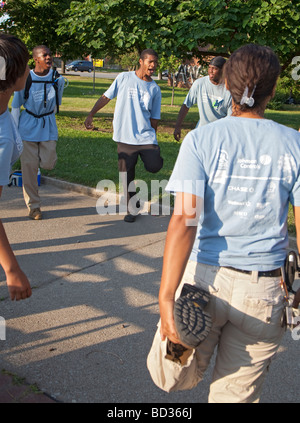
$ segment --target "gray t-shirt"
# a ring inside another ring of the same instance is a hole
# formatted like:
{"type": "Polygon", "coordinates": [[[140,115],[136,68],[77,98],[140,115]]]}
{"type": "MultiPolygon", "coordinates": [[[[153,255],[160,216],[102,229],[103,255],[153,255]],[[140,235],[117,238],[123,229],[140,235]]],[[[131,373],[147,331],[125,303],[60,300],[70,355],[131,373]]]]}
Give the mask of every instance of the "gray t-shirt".
{"type": "Polygon", "coordinates": [[[232,100],[230,92],[226,88],[224,84],[215,85],[210,81],[209,76],[197,79],[193,84],[184,102],[185,105],[189,108],[196,104],[198,105],[200,119],[196,126],[202,126],[231,114],[232,110],[232,100]]]}

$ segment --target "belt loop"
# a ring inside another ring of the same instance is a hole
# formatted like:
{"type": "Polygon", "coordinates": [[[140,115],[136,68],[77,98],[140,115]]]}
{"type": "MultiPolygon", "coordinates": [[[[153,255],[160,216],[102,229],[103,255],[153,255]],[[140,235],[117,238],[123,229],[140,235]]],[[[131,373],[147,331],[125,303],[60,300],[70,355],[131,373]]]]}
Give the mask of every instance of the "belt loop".
{"type": "Polygon", "coordinates": [[[251,283],[258,283],[258,271],[252,271],[251,278],[251,283]]]}

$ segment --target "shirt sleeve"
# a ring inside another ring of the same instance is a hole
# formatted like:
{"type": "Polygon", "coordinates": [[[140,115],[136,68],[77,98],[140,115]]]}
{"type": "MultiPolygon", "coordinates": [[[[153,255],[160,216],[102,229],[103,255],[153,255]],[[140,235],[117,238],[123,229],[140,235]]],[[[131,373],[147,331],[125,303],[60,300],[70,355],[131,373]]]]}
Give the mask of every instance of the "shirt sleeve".
{"type": "Polygon", "coordinates": [[[20,91],[14,92],[14,96],[13,98],[11,107],[14,108],[20,108],[24,103],[24,90],[22,90],[20,91]]]}
{"type": "Polygon", "coordinates": [[[166,187],[166,191],[175,192],[183,192],[195,195],[204,199],[204,193],[206,177],[202,164],[201,159],[195,145],[194,131],[191,131],[185,138],[182,144],[170,179],[166,187]]]}
{"type": "Polygon", "coordinates": [[[12,107],[11,111],[11,115],[15,123],[17,128],[18,128],[19,124],[20,112],[20,108],[14,108],[12,107]]]}
{"type": "Polygon", "coordinates": [[[9,181],[10,174],[11,168],[11,159],[13,152],[13,143],[9,142],[9,140],[4,138],[5,139],[0,139],[0,186],[3,186],[8,185],[9,181]]]}
{"type": "Polygon", "coordinates": [[[194,82],[187,95],[183,104],[184,104],[189,108],[193,106],[193,105],[197,103],[197,100],[198,92],[200,88],[200,79],[199,79],[194,82]]]}
{"type": "Polygon", "coordinates": [[[232,99],[231,94],[228,95],[227,104],[227,116],[231,116],[232,114],[232,99]]]}
{"type": "Polygon", "coordinates": [[[298,207],[300,206],[300,175],[298,175],[298,177],[296,181],[290,194],[290,196],[289,200],[292,205],[298,207]]]}
{"type": "Polygon", "coordinates": [[[161,95],[161,91],[159,87],[153,99],[152,105],[151,116],[152,119],[160,119],[161,115],[161,100],[162,96],[161,95]]]}
{"type": "Polygon", "coordinates": [[[300,187],[299,180],[297,180],[296,184],[295,184],[292,192],[290,196],[290,201],[292,205],[296,207],[300,207],[300,187]]]}
{"type": "Polygon", "coordinates": [[[58,81],[58,95],[59,105],[61,105],[62,101],[63,92],[64,90],[65,82],[63,77],[60,77],[58,81]]]}
{"type": "Polygon", "coordinates": [[[114,81],[108,89],[103,95],[111,100],[117,96],[120,84],[123,78],[123,74],[119,74],[115,79],[114,81]]]}
{"type": "MultiPolygon", "coordinates": [[[[289,200],[292,205],[298,207],[300,206],[300,171],[298,170],[294,185],[292,190],[290,193],[289,200]]],[[[291,139],[295,137],[296,143],[296,145],[300,146],[300,132],[292,130],[291,131],[291,139]]],[[[297,169],[296,165],[295,168],[297,169]]]]}

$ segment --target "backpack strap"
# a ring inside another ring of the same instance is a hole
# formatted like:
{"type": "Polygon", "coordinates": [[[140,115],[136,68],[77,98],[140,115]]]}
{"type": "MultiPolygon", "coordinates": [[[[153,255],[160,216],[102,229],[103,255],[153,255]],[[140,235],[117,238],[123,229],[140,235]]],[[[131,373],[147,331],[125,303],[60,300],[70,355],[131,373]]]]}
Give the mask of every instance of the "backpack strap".
{"type": "Polygon", "coordinates": [[[32,84],[33,83],[44,83],[44,107],[46,107],[46,99],[47,95],[46,86],[48,84],[52,84],[55,90],[56,99],[57,113],[59,113],[59,107],[58,86],[58,80],[60,76],[60,75],[56,68],[53,68],[52,80],[50,81],[40,81],[32,80],[32,77],[30,72],[26,81],[24,92],[24,98],[26,101],[29,97],[29,91],[32,84]]]}
{"type": "Polygon", "coordinates": [[[31,73],[29,72],[26,82],[25,86],[24,95],[24,99],[27,100],[29,96],[29,91],[32,84],[32,80],[31,73]]]}
{"type": "Polygon", "coordinates": [[[54,90],[55,88],[56,98],[57,114],[59,113],[59,105],[58,88],[58,80],[60,76],[60,75],[56,68],[53,68],[53,72],[52,79],[54,90]]]}

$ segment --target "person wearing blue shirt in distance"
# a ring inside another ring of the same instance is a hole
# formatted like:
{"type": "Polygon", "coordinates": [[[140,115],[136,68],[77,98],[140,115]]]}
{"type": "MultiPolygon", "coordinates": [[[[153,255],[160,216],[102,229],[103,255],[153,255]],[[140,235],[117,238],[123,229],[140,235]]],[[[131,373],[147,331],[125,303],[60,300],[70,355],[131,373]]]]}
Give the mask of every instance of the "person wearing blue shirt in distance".
{"type": "Polygon", "coordinates": [[[135,169],[139,155],[143,162],[146,170],[152,173],[156,173],[163,167],[163,159],[160,154],[160,149],[158,145],[156,133],[161,109],[161,90],[152,77],[157,67],[158,61],[158,55],[153,49],[147,49],[141,52],[139,63],[139,69],[135,71],[120,73],[106,92],[100,98],[95,104],[85,121],[85,127],[90,130],[93,128],[93,116],[114,98],[117,97],[113,122],[113,140],[118,143],[118,163],[119,171],[126,175],[126,181],[123,181],[124,192],[127,203],[128,212],[125,216],[124,221],[129,223],[135,222],[137,205],[130,205],[130,200],[135,194],[134,180],[135,178],[135,169]]]}
{"type": "Polygon", "coordinates": [[[182,124],[190,108],[195,104],[197,104],[199,112],[199,120],[196,126],[202,126],[231,114],[231,108],[232,104],[230,92],[226,88],[222,76],[222,70],[226,60],[220,56],[212,58],[208,68],[208,76],[202,77],[196,80],[193,84],[179,112],[176,123],[174,133],[174,137],[176,141],[180,141],[182,124]]]}
{"type": "MultiPolygon", "coordinates": [[[[23,89],[29,72],[28,62],[29,58],[28,50],[21,40],[11,35],[2,33],[0,36],[0,56],[3,60],[0,65],[5,66],[5,78],[1,71],[0,90],[0,197],[1,195],[3,186],[8,185],[12,166],[16,162],[20,155],[23,147],[21,138],[8,108],[9,101],[14,91],[18,91],[23,89]]],[[[0,221],[0,264],[5,272],[7,284],[11,300],[21,300],[30,297],[32,293],[30,284],[27,277],[21,269],[14,254],[10,245],[1,220],[0,221]]]]}
{"type": "MultiPolygon", "coordinates": [[[[259,402],[262,387],[271,362],[279,347],[286,327],[284,315],[287,303],[287,294],[284,271],[289,241],[287,220],[290,203],[294,210],[298,253],[300,245],[300,132],[263,117],[266,106],[275,93],[277,80],[280,74],[279,59],[269,47],[250,44],[240,48],[231,55],[224,68],[225,83],[232,96],[232,115],[190,131],[184,139],[172,174],[165,190],[176,193],[174,210],[167,232],[159,297],[160,315],[161,319],[148,358],[148,368],[155,383],[166,392],[193,388],[200,382],[215,352],[216,358],[209,395],[209,403],[248,403],[259,402]],[[212,316],[212,326],[206,338],[194,349],[180,350],[180,362],[167,358],[167,350],[169,343],[182,345],[174,317],[174,305],[185,283],[199,287],[211,296],[205,310],[212,316]]],[[[300,297],[300,289],[290,299],[297,316],[300,297]]]]}
{"type": "Polygon", "coordinates": [[[41,45],[33,48],[33,56],[35,63],[35,69],[30,71],[31,83],[28,93],[25,90],[15,93],[12,104],[12,114],[17,124],[24,144],[24,148],[21,159],[24,200],[29,211],[28,217],[34,220],[38,220],[42,219],[41,202],[38,190],[38,186],[37,175],[39,167],[50,170],[54,168],[57,160],[56,147],[58,136],[58,132],[55,114],[62,100],[64,85],[64,78],[56,75],[52,66],[53,62],[50,50],[47,46],[41,45]],[[20,106],[24,106],[25,110],[20,114],[20,106]]]}

